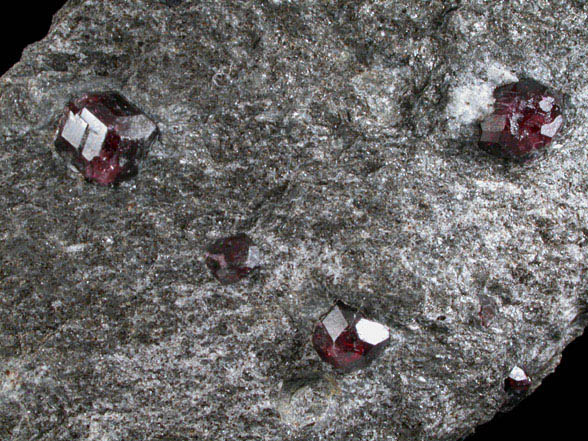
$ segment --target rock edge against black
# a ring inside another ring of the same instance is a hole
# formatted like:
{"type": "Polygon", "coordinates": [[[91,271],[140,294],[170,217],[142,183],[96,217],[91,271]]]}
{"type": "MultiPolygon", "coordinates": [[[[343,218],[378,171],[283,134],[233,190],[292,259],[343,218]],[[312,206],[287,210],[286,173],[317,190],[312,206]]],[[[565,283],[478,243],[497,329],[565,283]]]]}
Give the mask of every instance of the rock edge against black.
{"type": "Polygon", "coordinates": [[[510,403],[504,381],[516,365],[533,379],[530,393],[557,364],[562,350],[585,327],[586,197],[586,9],[576,1],[553,1],[545,8],[524,2],[422,2],[185,2],[71,0],[56,17],[48,37],[27,49],[22,58],[0,81],[0,154],[1,302],[0,311],[0,423],[3,439],[245,439],[343,440],[352,437],[381,440],[457,440],[510,403]],[[58,116],[69,98],[87,90],[117,90],[156,120],[162,132],[136,177],[112,190],[71,178],[51,147],[58,116]],[[521,166],[492,160],[476,146],[480,121],[493,110],[493,89],[529,77],[570,95],[565,128],[539,161],[521,166]],[[375,364],[349,375],[336,375],[317,358],[309,339],[314,324],[336,299],[358,307],[390,329],[390,344],[375,364]],[[204,266],[201,247],[237,231],[248,232],[264,255],[264,268],[237,284],[221,286],[204,266]]]}

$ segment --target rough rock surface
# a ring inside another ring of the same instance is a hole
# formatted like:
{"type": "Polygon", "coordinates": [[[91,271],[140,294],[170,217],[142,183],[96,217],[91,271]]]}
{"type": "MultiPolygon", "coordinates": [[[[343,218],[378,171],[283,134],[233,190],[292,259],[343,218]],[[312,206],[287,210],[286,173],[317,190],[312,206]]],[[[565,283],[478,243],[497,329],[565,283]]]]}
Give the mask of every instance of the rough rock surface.
{"type": "Polygon", "coordinates": [[[250,1],[71,0],[56,16],[48,37],[27,49],[22,58],[0,81],[0,438],[12,440],[350,440],[457,440],[512,402],[502,385],[514,365],[524,368],[536,385],[557,366],[563,347],[582,331],[587,319],[586,260],[588,252],[588,64],[588,5],[580,0],[440,1],[250,1]],[[116,188],[100,188],[70,174],[52,148],[55,125],[65,102],[79,90],[117,89],[158,121],[162,135],[135,179],[116,188]],[[478,123],[492,107],[492,89],[526,75],[568,94],[565,129],[543,158],[522,167],[497,160],[477,149],[478,123]],[[391,345],[371,367],[349,375],[337,375],[317,357],[309,341],[313,324],[337,297],[369,312],[370,317],[391,327],[391,345]],[[202,262],[203,247],[214,238],[246,231],[262,249],[265,266],[244,283],[221,287],[202,262]]]}

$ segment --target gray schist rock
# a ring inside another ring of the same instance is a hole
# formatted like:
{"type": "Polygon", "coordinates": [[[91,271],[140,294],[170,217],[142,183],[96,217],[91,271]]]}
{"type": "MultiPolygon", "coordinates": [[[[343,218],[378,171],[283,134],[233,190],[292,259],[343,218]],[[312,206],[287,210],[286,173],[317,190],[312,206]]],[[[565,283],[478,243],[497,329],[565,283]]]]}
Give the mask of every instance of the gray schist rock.
{"type": "Polygon", "coordinates": [[[586,326],[586,272],[588,225],[588,86],[586,2],[470,1],[345,1],[241,1],[71,0],[56,16],[48,37],[25,50],[22,60],[0,80],[0,438],[12,440],[181,440],[458,440],[512,401],[503,388],[506,377],[517,366],[533,380],[531,391],[557,366],[562,350],[586,326]],[[85,90],[117,90],[154,117],[163,133],[135,178],[115,189],[90,185],[68,171],[52,148],[56,120],[69,97],[85,90]],[[541,159],[523,166],[496,160],[477,149],[478,124],[491,109],[493,88],[527,76],[568,94],[565,129],[541,159]],[[334,375],[309,344],[313,324],[337,299],[366,310],[370,318],[390,328],[391,345],[369,368],[344,376],[334,375]],[[242,283],[221,287],[201,262],[204,248],[211,240],[241,231],[249,233],[264,256],[264,267],[242,283]]]}

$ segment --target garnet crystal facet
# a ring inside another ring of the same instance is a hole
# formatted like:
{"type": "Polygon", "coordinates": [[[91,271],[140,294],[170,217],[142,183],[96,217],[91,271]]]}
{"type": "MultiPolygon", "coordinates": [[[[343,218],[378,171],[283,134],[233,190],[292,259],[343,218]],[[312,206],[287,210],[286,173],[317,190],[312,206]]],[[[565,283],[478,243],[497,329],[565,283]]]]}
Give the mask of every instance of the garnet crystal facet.
{"type": "Polygon", "coordinates": [[[562,104],[560,96],[545,86],[531,79],[526,79],[510,84],[498,88],[493,92],[496,100],[493,113],[486,117],[481,124],[481,131],[480,146],[484,149],[499,156],[512,159],[525,160],[530,159],[538,151],[551,143],[553,137],[557,134],[564,121],[561,110],[562,104]]]}
{"type": "Polygon", "coordinates": [[[249,236],[243,233],[237,235],[220,239],[216,241],[207,247],[207,252],[205,256],[205,263],[212,273],[214,277],[224,284],[230,284],[238,281],[245,277],[254,269],[260,266],[260,252],[259,248],[255,246],[249,236]]]}
{"type": "Polygon", "coordinates": [[[60,120],[55,143],[57,152],[69,162],[70,167],[76,169],[88,180],[104,185],[116,183],[136,174],[138,169],[137,160],[145,155],[148,149],[158,135],[158,129],[155,123],[140,110],[115,91],[84,94],[68,103],[60,120]]]}
{"type": "Polygon", "coordinates": [[[315,326],[312,339],[314,348],[322,359],[339,370],[347,372],[364,367],[381,354],[389,341],[389,330],[381,324],[364,318],[362,314],[341,302],[337,302],[332,308],[315,326]]]}
{"type": "Polygon", "coordinates": [[[512,392],[527,392],[533,382],[531,380],[522,368],[515,366],[511,371],[505,381],[505,390],[512,392]]]}

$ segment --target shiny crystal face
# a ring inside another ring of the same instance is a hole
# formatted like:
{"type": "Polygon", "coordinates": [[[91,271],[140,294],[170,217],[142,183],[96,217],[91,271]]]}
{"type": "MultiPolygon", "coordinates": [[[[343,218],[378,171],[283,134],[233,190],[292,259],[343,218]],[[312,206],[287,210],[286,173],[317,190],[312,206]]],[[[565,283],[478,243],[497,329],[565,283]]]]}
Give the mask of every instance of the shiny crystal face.
{"type": "Polygon", "coordinates": [[[215,278],[224,284],[229,284],[234,283],[244,278],[253,270],[261,265],[261,256],[259,248],[253,244],[252,240],[245,234],[242,233],[237,235],[220,239],[207,247],[207,251],[205,257],[205,263],[212,273],[215,278]]]}
{"type": "Polygon", "coordinates": [[[562,114],[562,104],[560,96],[543,85],[531,79],[526,79],[515,83],[506,85],[496,89],[493,94],[496,100],[494,111],[481,122],[481,131],[480,146],[484,149],[499,156],[512,159],[523,160],[531,159],[538,151],[549,145],[562,126],[564,121],[562,114]]]}
{"type": "Polygon", "coordinates": [[[524,392],[528,390],[532,384],[531,380],[527,375],[524,370],[517,366],[515,366],[511,371],[505,381],[505,389],[508,391],[520,392],[524,392]]]}
{"type": "Polygon", "coordinates": [[[66,105],[58,127],[55,144],[58,153],[67,160],[71,168],[77,170],[88,180],[104,185],[116,183],[136,174],[138,169],[137,161],[144,156],[158,134],[158,129],[155,123],[140,110],[119,94],[114,92],[85,94],[71,101],[66,105]]]}
{"type": "Polygon", "coordinates": [[[390,337],[389,330],[382,324],[367,319],[358,312],[341,302],[337,302],[332,308],[315,326],[312,339],[314,348],[322,359],[340,371],[349,372],[366,366],[381,354],[388,343],[390,337]]]}

